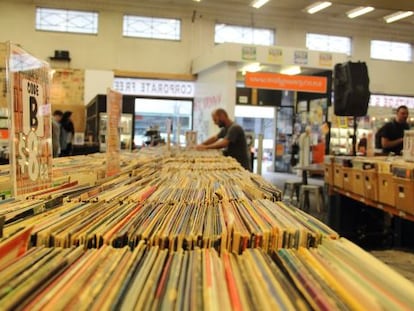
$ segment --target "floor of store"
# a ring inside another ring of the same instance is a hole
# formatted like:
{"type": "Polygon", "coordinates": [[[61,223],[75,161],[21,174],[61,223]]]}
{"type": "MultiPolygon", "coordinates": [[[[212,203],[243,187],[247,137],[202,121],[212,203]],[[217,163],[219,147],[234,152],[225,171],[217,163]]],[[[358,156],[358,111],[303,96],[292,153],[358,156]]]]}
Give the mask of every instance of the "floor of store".
{"type": "MultiPolygon", "coordinates": [[[[392,249],[388,250],[380,250],[370,251],[371,254],[404,276],[409,280],[414,283],[414,253],[412,252],[392,249]]],[[[261,174],[263,178],[275,185],[280,189],[283,190],[285,181],[290,180],[301,181],[301,177],[297,176],[297,174],[289,173],[277,173],[265,171],[261,174]]],[[[314,196],[310,196],[310,208],[309,213],[323,222],[327,224],[327,206],[317,212],[314,196]]],[[[309,184],[324,185],[323,177],[311,177],[307,180],[309,184]]],[[[289,202],[298,207],[298,202],[294,196],[291,202],[289,196],[284,197],[285,202],[289,202]]]]}

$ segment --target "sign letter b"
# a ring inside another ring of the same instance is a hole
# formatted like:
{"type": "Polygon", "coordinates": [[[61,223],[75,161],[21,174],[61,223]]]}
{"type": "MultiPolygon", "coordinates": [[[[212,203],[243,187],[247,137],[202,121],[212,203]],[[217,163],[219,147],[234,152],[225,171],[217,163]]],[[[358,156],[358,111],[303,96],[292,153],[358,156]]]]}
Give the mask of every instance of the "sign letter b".
{"type": "Polygon", "coordinates": [[[36,98],[34,96],[30,96],[30,127],[33,129],[37,129],[38,125],[37,113],[38,111],[38,106],[36,98]]]}

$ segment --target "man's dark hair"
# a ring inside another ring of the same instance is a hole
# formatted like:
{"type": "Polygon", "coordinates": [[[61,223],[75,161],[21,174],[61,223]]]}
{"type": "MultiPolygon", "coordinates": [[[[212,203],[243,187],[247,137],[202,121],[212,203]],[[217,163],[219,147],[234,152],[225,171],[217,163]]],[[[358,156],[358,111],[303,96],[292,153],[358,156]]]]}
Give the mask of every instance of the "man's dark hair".
{"type": "Polygon", "coordinates": [[[408,110],[408,107],[406,105],[402,105],[398,107],[396,111],[397,113],[402,109],[408,110]]]}
{"type": "Polygon", "coordinates": [[[63,116],[63,112],[60,110],[56,110],[53,112],[53,116],[63,116]]]}
{"type": "Polygon", "coordinates": [[[219,108],[215,110],[214,113],[214,114],[218,115],[222,115],[226,117],[228,117],[227,111],[222,108],[219,108]]]}

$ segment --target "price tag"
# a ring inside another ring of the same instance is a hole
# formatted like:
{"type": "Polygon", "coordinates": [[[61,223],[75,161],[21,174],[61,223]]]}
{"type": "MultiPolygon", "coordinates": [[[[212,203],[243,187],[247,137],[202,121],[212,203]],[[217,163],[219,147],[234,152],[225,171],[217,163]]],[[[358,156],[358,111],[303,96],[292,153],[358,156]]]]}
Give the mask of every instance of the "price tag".
{"type": "Polygon", "coordinates": [[[39,158],[39,140],[35,132],[31,131],[27,137],[21,133],[19,134],[18,153],[18,164],[23,175],[27,173],[31,181],[36,181],[40,179],[44,180],[48,178],[48,168],[46,163],[40,163],[39,158]]]}
{"type": "Polygon", "coordinates": [[[10,135],[12,174],[15,197],[51,187],[52,181],[52,159],[51,136],[51,109],[49,101],[50,91],[50,68],[48,64],[31,55],[19,47],[10,44],[10,52],[8,56],[10,88],[11,92],[10,96],[9,109],[12,113],[11,118],[13,132],[10,135]]]}

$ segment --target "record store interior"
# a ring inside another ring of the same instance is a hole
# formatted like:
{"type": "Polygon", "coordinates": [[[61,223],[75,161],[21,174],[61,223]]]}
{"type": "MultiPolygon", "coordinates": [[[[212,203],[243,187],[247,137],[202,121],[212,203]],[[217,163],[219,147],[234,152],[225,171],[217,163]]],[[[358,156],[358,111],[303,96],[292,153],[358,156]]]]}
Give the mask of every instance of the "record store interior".
{"type": "Polygon", "coordinates": [[[0,310],[414,310],[414,2],[405,0],[145,0],[71,0],[0,0],[0,310]]]}

